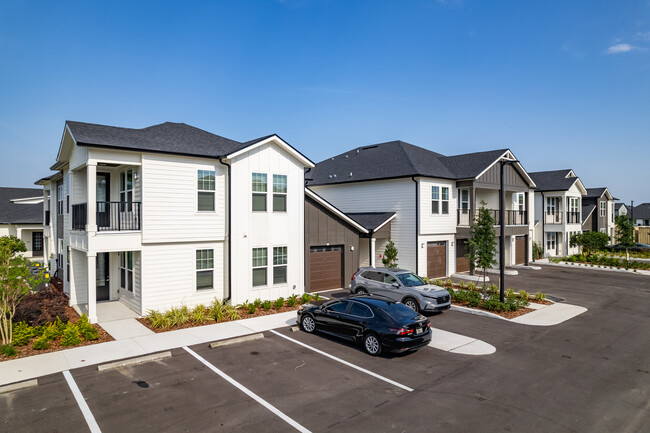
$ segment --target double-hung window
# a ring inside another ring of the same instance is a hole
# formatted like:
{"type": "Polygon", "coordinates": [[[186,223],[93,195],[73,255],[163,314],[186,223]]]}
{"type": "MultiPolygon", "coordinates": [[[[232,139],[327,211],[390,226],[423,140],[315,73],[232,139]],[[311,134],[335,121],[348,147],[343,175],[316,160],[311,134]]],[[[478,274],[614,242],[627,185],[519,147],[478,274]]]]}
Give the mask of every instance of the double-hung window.
{"type": "Polygon", "coordinates": [[[268,248],[252,248],[252,278],[253,286],[263,286],[267,285],[268,248]]]}
{"type": "Polygon", "coordinates": [[[267,211],[267,175],[264,173],[252,173],[252,211],[267,211]]]}
{"type": "Polygon", "coordinates": [[[68,245],[66,248],[66,278],[69,283],[70,280],[70,248],[68,245]]]}
{"type": "Polygon", "coordinates": [[[601,201],[600,204],[600,217],[606,217],[607,209],[607,202],[603,201],[601,201]]]}
{"type": "Polygon", "coordinates": [[[287,208],[287,175],[279,175],[273,174],[273,212],[286,212],[287,208]]]}
{"type": "Polygon", "coordinates": [[[62,269],[63,267],[63,239],[58,239],[57,246],[57,268],[62,269]]]}
{"type": "Polygon", "coordinates": [[[213,289],[214,285],[214,249],[204,249],[196,251],[196,290],[204,290],[213,289]]]}
{"type": "Polygon", "coordinates": [[[273,284],[281,284],[287,282],[287,246],[283,247],[273,247],[273,284]]]}
{"type": "Polygon", "coordinates": [[[70,212],[70,178],[68,175],[65,179],[66,195],[66,213],[69,214],[70,212]]]}
{"type": "Polygon", "coordinates": [[[449,188],[447,187],[442,187],[442,214],[449,214],[449,188]]]}
{"type": "Polygon", "coordinates": [[[211,170],[198,170],[198,180],[197,189],[198,193],[197,202],[198,203],[197,207],[198,211],[215,211],[215,171],[211,170]]]}
{"type": "Polygon", "coordinates": [[[556,232],[547,232],[546,235],[547,247],[547,251],[551,251],[555,252],[556,248],[556,232]]]}
{"type": "Polygon", "coordinates": [[[133,292],[134,279],[133,276],[133,254],[132,250],[127,252],[120,252],[120,287],[130,292],[133,292]]]}
{"type": "Polygon", "coordinates": [[[437,186],[432,186],[432,214],[439,214],[440,212],[440,188],[437,186]]]}
{"type": "Polygon", "coordinates": [[[128,212],[132,211],[133,193],[133,171],[130,169],[124,171],[120,173],[120,212],[128,212]]]}
{"type": "Polygon", "coordinates": [[[63,205],[64,201],[63,194],[64,188],[63,190],[63,185],[58,185],[57,190],[57,214],[62,216],[63,212],[63,205]]]}

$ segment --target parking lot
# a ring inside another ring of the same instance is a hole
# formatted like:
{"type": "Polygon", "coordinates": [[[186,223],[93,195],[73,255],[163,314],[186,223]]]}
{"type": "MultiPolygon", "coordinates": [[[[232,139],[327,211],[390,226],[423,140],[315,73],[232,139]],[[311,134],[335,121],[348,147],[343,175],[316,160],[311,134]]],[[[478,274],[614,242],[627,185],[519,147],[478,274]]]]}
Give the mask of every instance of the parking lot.
{"type": "Polygon", "coordinates": [[[68,379],[61,373],[39,378],[37,386],[0,395],[0,432],[89,431],[89,425],[102,432],[307,431],[403,431],[414,432],[433,431],[650,432],[650,337],[647,332],[650,327],[650,278],[633,275],[546,267],[541,271],[527,271],[508,279],[508,287],[540,290],[574,304],[586,306],[590,311],[554,327],[534,327],[452,311],[431,317],[433,327],[484,340],[498,349],[495,354],[484,356],[461,355],[426,347],[414,353],[373,358],[358,347],[323,335],[312,335],[286,328],[264,332],[264,338],[215,348],[204,345],[173,349],[169,358],[99,372],[96,365],[70,371],[68,379]],[[81,393],[78,400],[72,391],[76,386],[81,393]]]}

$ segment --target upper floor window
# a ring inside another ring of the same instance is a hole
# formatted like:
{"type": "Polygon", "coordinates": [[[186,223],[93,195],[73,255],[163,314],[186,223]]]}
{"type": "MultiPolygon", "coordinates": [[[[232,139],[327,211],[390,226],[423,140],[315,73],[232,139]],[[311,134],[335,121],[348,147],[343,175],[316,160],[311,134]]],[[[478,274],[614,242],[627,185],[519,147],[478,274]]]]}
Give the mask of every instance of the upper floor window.
{"type": "Polygon", "coordinates": [[[133,193],[133,171],[130,169],[120,173],[120,195],[121,211],[132,211],[133,193]]]}
{"type": "Polygon", "coordinates": [[[63,212],[63,205],[64,201],[63,196],[63,185],[58,185],[57,190],[57,214],[62,216],[63,212]]]}
{"type": "Polygon", "coordinates": [[[252,211],[267,211],[267,175],[264,173],[252,173],[252,211]]]}
{"type": "Polygon", "coordinates": [[[607,202],[601,201],[600,204],[600,216],[602,217],[606,217],[607,207],[607,202]]]}
{"type": "Polygon", "coordinates": [[[440,200],[439,187],[437,186],[432,186],[432,213],[435,214],[439,214],[440,212],[440,200]]]}
{"type": "Polygon", "coordinates": [[[573,213],[575,213],[579,212],[579,198],[571,197],[569,197],[569,211],[573,213]]]}
{"type": "Polygon", "coordinates": [[[215,171],[211,170],[198,170],[197,199],[197,207],[198,211],[215,211],[215,171]]]}
{"type": "Polygon", "coordinates": [[[524,211],[525,209],[525,205],[524,201],[525,197],[523,193],[519,193],[517,198],[518,210],[520,211],[524,211]]]}
{"type": "Polygon", "coordinates": [[[460,189],[458,190],[459,198],[459,208],[464,211],[462,212],[465,214],[469,208],[469,190],[467,189],[460,189]]]}
{"type": "Polygon", "coordinates": [[[214,249],[204,249],[202,250],[196,250],[196,289],[198,290],[213,289],[214,271],[214,249]]]}
{"type": "Polygon", "coordinates": [[[287,206],[287,175],[277,175],[273,174],[273,212],[286,212],[287,206]]]}
{"type": "Polygon", "coordinates": [[[66,195],[66,213],[70,213],[70,177],[68,176],[67,175],[65,179],[66,195]]]}
{"type": "Polygon", "coordinates": [[[449,214],[449,188],[447,187],[442,187],[442,214],[449,214]]]}

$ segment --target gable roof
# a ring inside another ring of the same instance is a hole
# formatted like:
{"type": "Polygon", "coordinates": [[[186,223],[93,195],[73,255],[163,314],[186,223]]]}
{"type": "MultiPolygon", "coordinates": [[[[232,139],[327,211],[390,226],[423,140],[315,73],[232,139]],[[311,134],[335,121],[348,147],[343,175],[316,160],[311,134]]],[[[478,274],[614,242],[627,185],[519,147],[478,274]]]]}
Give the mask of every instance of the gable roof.
{"type": "Polygon", "coordinates": [[[584,224],[591,214],[596,208],[596,204],[590,204],[586,205],[583,205],[581,215],[582,213],[582,223],[584,226],[584,224]]]}
{"type": "MultiPolygon", "coordinates": [[[[359,147],[319,162],[307,175],[307,180],[310,185],[321,185],[420,176],[455,180],[462,179],[475,178],[479,176],[497,161],[506,155],[512,155],[508,149],[504,149],[451,156],[447,156],[401,141],[393,141],[372,145],[359,147]]],[[[531,186],[534,186],[521,166],[517,166],[531,186]]]]}
{"type": "Polygon", "coordinates": [[[643,203],[641,204],[633,207],[633,208],[632,212],[628,211],[628,215],[633,215],[635,220],[638,219],[650,219],[650,203],[643,203]]]}
{"type": "Polygon", "coordinates": [[[347,213],[346,215],[355,220],[369,231],[374,231],[378,230],[391,220],[396,216],[395,212],[370,212],[366,213],[347,213]]]}
{"type": "Polygon", "coordinates": [[[314,165],[311,161],[275,134],[262,137],[243,143],[223,137],[183,123],[177,123],[167,122],[140,129],[127,128],[71,121],[66,121],[66,127],[78,146],[83,146],[111,148],[125,150],[176,154],[203,157],[222,158],[275,137],[283,145],[288,147],[306,166],[314,165]]]}
{"type": "Polygon", "coordinates": [[[625,207],[627,210],[627,206],[623,203],[615,203],[615,210],[618,211],[621,207],[625,207]]]}
{"type": "Polygon", "coordinates": [[[583,195],[586,194],[586,190],[582,182],[571,169],[564,169],[560,170],[533,172],[528,173],[537,186],[537,190],[544,192],[549,191],[567,191],[576,183],[578,183],[578,187],[583,195]]]}
{"type": "Polygon", "coordinates": [[[13,202],[11,200],[38,197],[43,199],[43,190],[31,188],[16,188],[0,187],[0,224],[43,224],[43,203],[27,204],[13,202]]]}
{"type": "Polygon", "coordinates": [[[592,198],[600,198],[603,194],[607,194],[607,199],[610,200],[615,199],[611,194],[608,189],[607,187],[601,187],[599,188],[586,188],[587,194],[585,194],[585,197],[592,198]]]}

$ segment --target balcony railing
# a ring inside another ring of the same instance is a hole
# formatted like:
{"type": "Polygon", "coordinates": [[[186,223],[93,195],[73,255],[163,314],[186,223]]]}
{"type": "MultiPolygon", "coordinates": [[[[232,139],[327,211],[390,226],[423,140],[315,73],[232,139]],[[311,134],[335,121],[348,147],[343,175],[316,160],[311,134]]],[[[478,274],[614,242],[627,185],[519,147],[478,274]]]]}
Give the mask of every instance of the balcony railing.
{"type": "Polygon", "coordinates": [[[544,219],[545,218],[544,222],[547,224],[558,224],[562,223],[562,213],[558,211],[559,212],[551,212],[553,213],[545,212],[545,213],[544,219]]]}
{"type": "MultiPolygon", "coordinates": [[[[137,231],[141,230],[141,202],[96,202],[96,222],[98,231],[137,231]]],[[[87,203],[81,203],[72,205],[72,230],[85,230],[87,223],[87,203]]]]}
{"type": "Polygon", "coordinates": [[[574,212],[568,211],[567,214],[567,223],[581,223],[580,212],[574,212]]]}
{"type": "MultiPolygon", "coordinates": [[[[528,225],[528,214],[526,210],[505,210],[505,225],[528,225]]],[[[457,209],[457,225],[462,226],[470,226],[470,209],[457,209]]],[[[489,209],[490,214],[494,220],[496,225],[500,225],[500,211],[495,209],[489,209]]],[[[474,212],[474,219],[478,219],[478,210],[474,212]]]]}
{"type": "Polygon", "coordinates": [[[82,203],[80,204],[72,204],[72,230],[85,230],[87,222],[87,203],[82,203]]]}
{"type": "Polygon", "coordinates": [[[141,230],[141,202],[97,202],[97,223],[98,231],[136,231],[141,230]]]}

